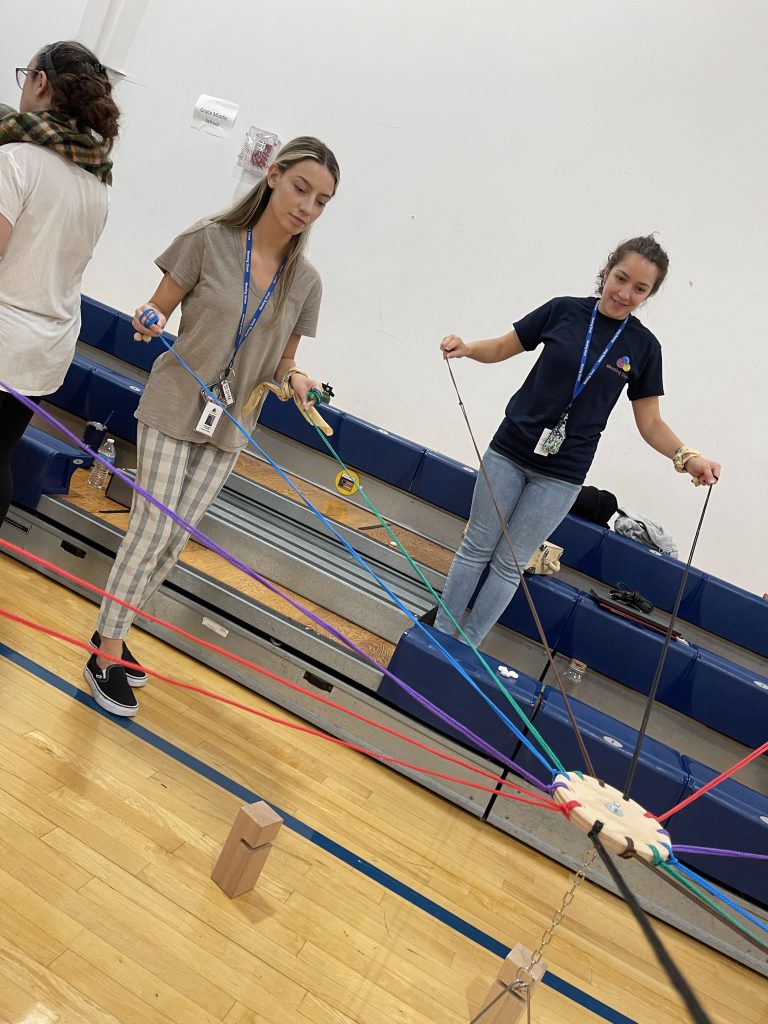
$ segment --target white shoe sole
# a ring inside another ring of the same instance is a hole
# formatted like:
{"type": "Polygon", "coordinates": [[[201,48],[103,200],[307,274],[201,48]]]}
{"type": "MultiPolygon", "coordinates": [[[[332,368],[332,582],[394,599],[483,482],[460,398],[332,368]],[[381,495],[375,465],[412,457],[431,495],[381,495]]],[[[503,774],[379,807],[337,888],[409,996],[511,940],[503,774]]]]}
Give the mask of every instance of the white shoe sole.
{"type": "Polygon", "coordinates": [[[100,688],[97,682],[86,665],[83,671],[83,676],[88,683],[94,700],[103,709],[113,715],[120,717],[134,717],[138,710],[138,704],[131,706],[122,705],[117,703],[107,696],[100,688]]]}
{"type": "Polygon", "coordinates": [[[126,669],[126,677],[130,686],[135,689],[144,687],[147,683],[149,678],[146,674],[140,677],[130,675],[128,669],[126,669]]]}

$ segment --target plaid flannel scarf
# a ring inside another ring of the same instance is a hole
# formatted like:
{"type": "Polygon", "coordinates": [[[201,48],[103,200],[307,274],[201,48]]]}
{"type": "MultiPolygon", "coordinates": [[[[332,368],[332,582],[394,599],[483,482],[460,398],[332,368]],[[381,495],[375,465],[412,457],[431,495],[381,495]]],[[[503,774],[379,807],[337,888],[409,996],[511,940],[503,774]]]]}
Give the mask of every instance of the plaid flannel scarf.
{"type": "Polygon", "coordinates": [[[49,110],[36,113],[11,113],[0,119],[0,145],[12,142],[25,142],[49,147],[96,177],[107,185],[112,184],[112,162],[104,156],[101,146],[96,137],[87,129],[79,125],[76,120],[60,117],[49,110]]]}

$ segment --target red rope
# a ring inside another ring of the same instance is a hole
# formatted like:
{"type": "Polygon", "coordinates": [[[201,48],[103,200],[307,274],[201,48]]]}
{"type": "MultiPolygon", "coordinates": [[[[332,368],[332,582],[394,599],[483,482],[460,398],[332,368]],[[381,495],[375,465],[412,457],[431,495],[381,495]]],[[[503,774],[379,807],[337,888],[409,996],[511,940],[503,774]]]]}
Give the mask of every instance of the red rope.
{"type": "MultiPolygon", "coordinates": [[[[299,731],[304,731],[382,760],[487,792],[496,793],[499,785],[513,789],[528,796],[532,795],[524,787],[508,779],[500,779],[491,772],[433,748],[288,680],[252,662],[188,632],[131,604],[111,595],[105,590],[1,538],[0,547],[16,553],[64,578],[125,607],[143,617],[231,660],[305,695],[397,738],[436,757],[492,780],[495,787],[487,787],[405,762],[386,755],[381,755],[360,746],[349,744],[323,733],[285,721],[161,674],[145,669],[152,676],[179,687],[190,690],[242,709],[299,731]]],[[[2,616],[90,652],[96,650],[91,645],[23,618],[4,609],[0,609],[2,616]]],[[[499,795],[548,809],[561,810],[558,805],[542,796],[535,800],[518,798],[502,791],[499,795]]],[[[141,667],[122,659],[109,657],[99,652],[105,659],[124,666],[141,667]]]]}
{"type": "MultiPolygon", "coordinates": [[[[527,799],[486,786],[415,765],[403,760],[371,750],[360,745],[344,741],[320,731],[278,717],[199,687],[146,668],[143,670],[153,677],[178,688],[190,691],[254,715],[276,724],[329,741],[339,746],[365,754],[371,758],[410,769],[414,771],[504,797],[511,800],[547,809],[561,811],[559,804],[527,799]]],[[[44,634],[63,641],[92,653],[98,650],[90,644],[27,619],[0,607],[0,616],[44,634]]],[[[117,664],[137,668],[136,664],[98,652],[105,659],[117,664]]],[[[491,776],[497,783],[503,781],[491,776]]]]}
{"type": "MultiPolygon", "coordinates": [[[[201,646],[317,701],[397,738],[440,759],[447,761],[521,793],[528,795],[530,791],[511,780],[503,779],[484,769],[466,762],[461,759],[435,749],[392,728],[380,723],[286,679],[245,658],[232,653],[181,628],[111,595],[105,590],[7,541],[0,539],[0,547],[6,548],[99,595],[115,602],[150,621],[166,628],[201,646]]],[[[62,634],[60,638],[90,651],[95,650],[88,645],[62,634]]],[[[118,659],[108,658],[118,664],[140,667],[118,659]]],[[[34,623],[30,623],[32,628],[37,628],[34,623]]]]}
{"type": "Polygon", "coordinates": [[[768,751],[768,741],[767,741],[741,760],[715,778],[711,780],[694,793],[663,814],[655,816],[648,813],[648,817],[656,817],[658,821],[662,822],[673,814],[681,810],[718,785],[760,756],[768,751]]]}

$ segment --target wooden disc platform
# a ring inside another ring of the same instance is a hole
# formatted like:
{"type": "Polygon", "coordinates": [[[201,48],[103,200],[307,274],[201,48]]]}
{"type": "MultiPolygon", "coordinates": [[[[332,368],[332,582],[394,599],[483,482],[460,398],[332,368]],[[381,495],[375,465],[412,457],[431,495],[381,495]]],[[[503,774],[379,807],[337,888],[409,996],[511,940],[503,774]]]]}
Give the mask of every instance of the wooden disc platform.
{"type": "Polygon", "coordinates": [[[573,772],[559,774],[555,777],[553,797],[558,804],[575,803],[568,815],[569,821],[587,835],[596,823],[601,822],[600,840],[609,851],[620,856],[635,855],[650,864],[659,859],[665,861],[669,858],[669,834],[652,815],[634,800],[624,798],[620,790],[592,777],[573,772]]]}

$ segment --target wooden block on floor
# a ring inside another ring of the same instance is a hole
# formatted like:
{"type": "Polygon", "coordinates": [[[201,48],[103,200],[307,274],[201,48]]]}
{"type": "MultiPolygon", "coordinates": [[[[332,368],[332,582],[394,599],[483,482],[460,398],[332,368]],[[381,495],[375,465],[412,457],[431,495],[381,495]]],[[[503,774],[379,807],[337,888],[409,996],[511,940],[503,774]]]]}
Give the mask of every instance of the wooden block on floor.
{"type": "Polygon", "coordinates": [[[265,864],[270,850],[282,824],[282,820],[265,802],[261,801],[241,808],[231,829],[211,876],[227,895],[233,898],[243,894],[254,887],[265,864]]]}
{"type": "MultiPolygon", "coordinates": [[[[525,1020],[526,1006],[525,992],[504,991],[516,978],[521,967],[527,971],[533,953],[519,943],[510,952],[502,964],[497,976],[478,1013],[473,1019],[478,1024],[516,1024],[525,1020]]],[[[530,997],[532,998],[538,983],[546,972],[546,963],[541,959],[530,972],[530,977],[523,977],[530,983],[530,997]]]]}
{"type": "Polygon", "coordinates": [[[253,804],[243,806],[240,810],[233,826],[233,831],[238,829],[238,834],[251,847],[255,848],[265,844],[274,842],[283,823],[282,819],[276,813],[265,801],[260,801],[253,804]]]}

